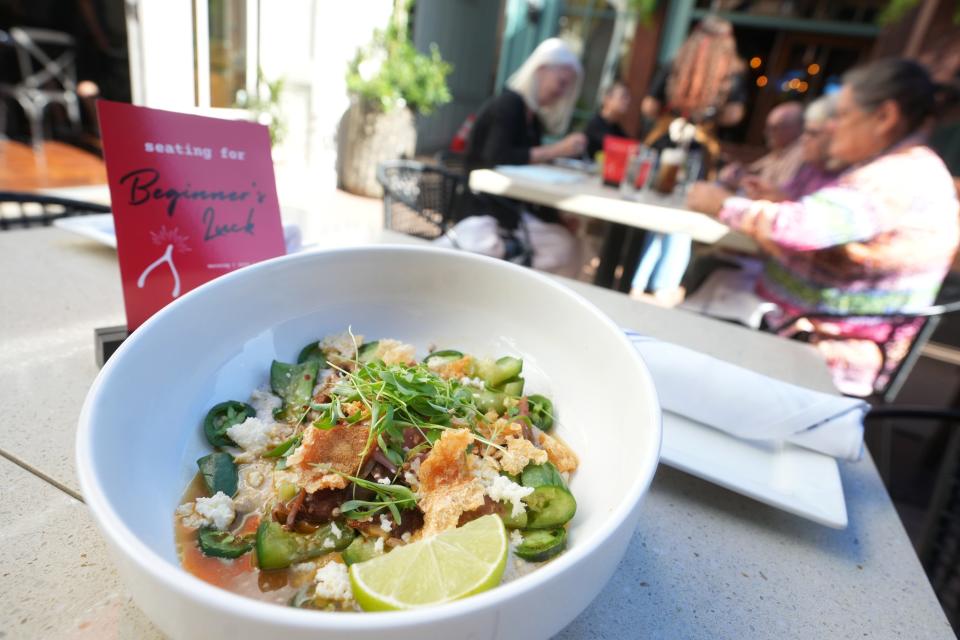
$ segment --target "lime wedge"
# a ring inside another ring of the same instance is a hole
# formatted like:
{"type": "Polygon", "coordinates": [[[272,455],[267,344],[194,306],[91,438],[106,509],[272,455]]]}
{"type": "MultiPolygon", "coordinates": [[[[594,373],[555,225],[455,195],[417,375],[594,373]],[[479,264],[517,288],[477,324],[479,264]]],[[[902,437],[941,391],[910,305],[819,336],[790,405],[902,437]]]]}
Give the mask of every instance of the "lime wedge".
{"type": "Polygon", "coordinates": [[[349,567],[354,597],[365,611],[401,610],[448,602],[487,590],[499,584],[505,567],[509,548],[508,538],[502,520],[496,515],[487,515],[472,521],[461,527],[443,532],[433,537],[400,547],[387,554],[349,567]]]}

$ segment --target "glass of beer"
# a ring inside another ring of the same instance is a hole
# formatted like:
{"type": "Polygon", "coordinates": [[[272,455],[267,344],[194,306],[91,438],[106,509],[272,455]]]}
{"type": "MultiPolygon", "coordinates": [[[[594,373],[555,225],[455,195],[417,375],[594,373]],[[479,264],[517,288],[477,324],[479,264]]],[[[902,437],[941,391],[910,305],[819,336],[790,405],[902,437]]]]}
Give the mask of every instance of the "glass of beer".
{"type": "Polygon", "coordinates": [[[663,150],[660,155],[660,165],[657,174],[656,182],[654,186],[657,191],[663,194],[668,195],[672,194],[677,184],[680,170],[684,162],[685,155],[682,149],[669,148],[663,150]]]}

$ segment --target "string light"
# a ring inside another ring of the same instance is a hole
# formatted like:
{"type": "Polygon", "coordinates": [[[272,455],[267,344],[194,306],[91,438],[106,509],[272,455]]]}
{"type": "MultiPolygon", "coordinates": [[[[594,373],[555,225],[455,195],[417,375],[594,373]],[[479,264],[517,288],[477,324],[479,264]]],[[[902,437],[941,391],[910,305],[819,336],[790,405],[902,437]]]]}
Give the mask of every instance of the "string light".
{"type": "Polygon", "coordinates": [[[760,75],[756,80],[756,85],[759,87],[764,87],[768,84],[768,80],[767,76],[763,75],[760,75]]]}
{"type": "Polygon", "coordinates": [[[749,64],[751,68],[756,69],[760,67],[762,63],[762,59],[759,57],[754,57],[750,60],[749,64]]]}
{"type": "Polygon", "coordinates": [[[818,74],[822,68],[817,63],[813,63],[808,66],[807,71],[809,75],[814,76],[818,74]]]}
{"type": "Polygon", "coordinates": [[[797,90],[801,93],[805,92],[809,89],[809,85],[806,81],[802,81],[798,83],[797,90]]]}

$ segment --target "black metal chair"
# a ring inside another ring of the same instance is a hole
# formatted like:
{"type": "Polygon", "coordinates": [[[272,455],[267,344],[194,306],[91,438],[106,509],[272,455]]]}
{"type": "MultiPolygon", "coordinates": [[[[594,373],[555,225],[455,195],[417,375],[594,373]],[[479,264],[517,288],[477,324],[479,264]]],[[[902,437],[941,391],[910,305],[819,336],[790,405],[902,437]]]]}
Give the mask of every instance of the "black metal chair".
{"type": "MultiPolygon", "coordinates": [[[[928,442],[927,452],[941,459],[920,528],[913,536],[917,553],[943,609],[955,631],[960,631],[960,409],[900,406],[885,406],[872,408],[866,417],[867,435],[876,427],[905,431],[908,424],[940,428],[928,442]]],[[[892,479],[886,476],[884,480],[892,497],[905,491],[892,479]]]]}
{"type": "Polygon", "coordinates": [[[377,179],[384,189],[384,228],[427,239],[434,239],[444,234],[455,221],[456,208],[464,189],[464,181],[462,176],[442,168],[408,160],[396,160],[380,164],[377,169],[377,179]]]}
{"type": "MultiPolygon", "coordinates": [[[[891,371],[886,371],[874,388],[869,400],[874,403],[888,403],[893,402],[920,356],[924,346],[929,342],[943,316],[960,311],[960,275],[950,273],[944,281],[935,304],[905,312],[886,314],[841,314],[821,313],[790,316],[773,323],[765,322],[760,330],[773,333],[781,333],[802,320],[821,320],[858,318],[869,319],[882,319],[897,327],[920,321],[920,326],[906,354],[891,371]]],[[[714,272],[723,269],[739,269],[736,261],[721,254],[708,254],[695,260],[684,276],[683,284],[689,296],[698,290],[714,272]]],[[[891,355],[889,351],[890,343],[877,342],[882,358],[881,372],[886,368],[886,364],[891,355]]],[[[801,331],[793,338],[802,340],[812,337],[809,333],[801,331]]]]}
{"type": "Polygon", "coordinates": [[[438,151],[434,156],[434,160],[437,165],[447,171],[456,175],[466,175],[466,155],[463,153],[447,150],[438,151]]]}
{"type": "Polygon", "coordinates": [[[50,226],[54,220],[67,217],[111,212],[110,206],[32,193],[0,191],[0,231],[43,226],[50,226]]]}
{"type": "MultiPolygon", "coordinates": [[[[828,313],[806,314],[789,317],[774,325],[768,325],[763,329],[775,333],[779,333],[801,320],[854,319],[858,318],[883,320],[894,326],[891,335],[895,334],[896,328],[920,321],[920,326],[905,355],[887,375],[880,378],[881,382],[875,383],[871,400],[882,403],[893,402],[920,356],[923,346],[928,343],[942,317],[947,314],[960,311],[960,300],[954,300],[908,311],[889,314],[836,314],[828,313]]],[[[882,355],[881,371],[884,371],[890,356],[890,342],[875,341],[882,355]]]]}
{"type": "MultiPolygon", "coordinates": [[[[0,39],[0,43],[14,47],[21,80],[16,84],[0,84],[0,99],[12,98],[21,107],[29,123],[32,145],[39,149],[43,139],[43,121],[46,108],[51,104],[60,104],[65,110],[69,121],[76,132],[81,127],[81,116],[77,85],[75,41],[69,34],[45,29],[14,27],[0,39]]],[[[5,105],[0,105],[0,134],[5,128],[5,105]]]]}

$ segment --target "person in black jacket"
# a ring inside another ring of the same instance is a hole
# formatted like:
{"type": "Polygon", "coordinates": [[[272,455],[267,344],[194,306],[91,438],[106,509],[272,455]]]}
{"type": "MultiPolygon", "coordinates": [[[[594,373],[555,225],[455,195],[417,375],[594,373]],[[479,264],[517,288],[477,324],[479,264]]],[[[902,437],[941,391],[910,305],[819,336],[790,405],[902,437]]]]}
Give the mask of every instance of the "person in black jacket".
{"type": "Polygon", "coordinates": [[[607,90],[604,96],[600,111],[594,115],[585,127],[584,132],[587,138],[587,154],[592,160],[598,152],[603,150],[603,141],[606,136],[628,137],[620,123],[629,108],[631,101],[631,94],[624,82],[617,80],[607,90]]]}
{"type": "MultiPolygon", "coordinates": [[[[502,165],[521,165],[546,162],[559,157],[582,155],[586,146],[586,136],[580,132],[572,133],[553,143],[543,144],[544,134],[559,135],[566,131],[580,88],[583,70],[575,53],[561,40],[552,38],[542,42],[518,70],[509,78],[505,90],[482,105],[470,133],[465,161],[467,175],[471,170],[502,165]]],[[[555,210],[499,197],[470,193],[459,213],[463,219],[443,242],[490,255],[510,258],[510,241],[514,239],[532,249],[531,263],[535,267],[558,272],[574,260],[574,238],[560,223],[555,210]]]]}

